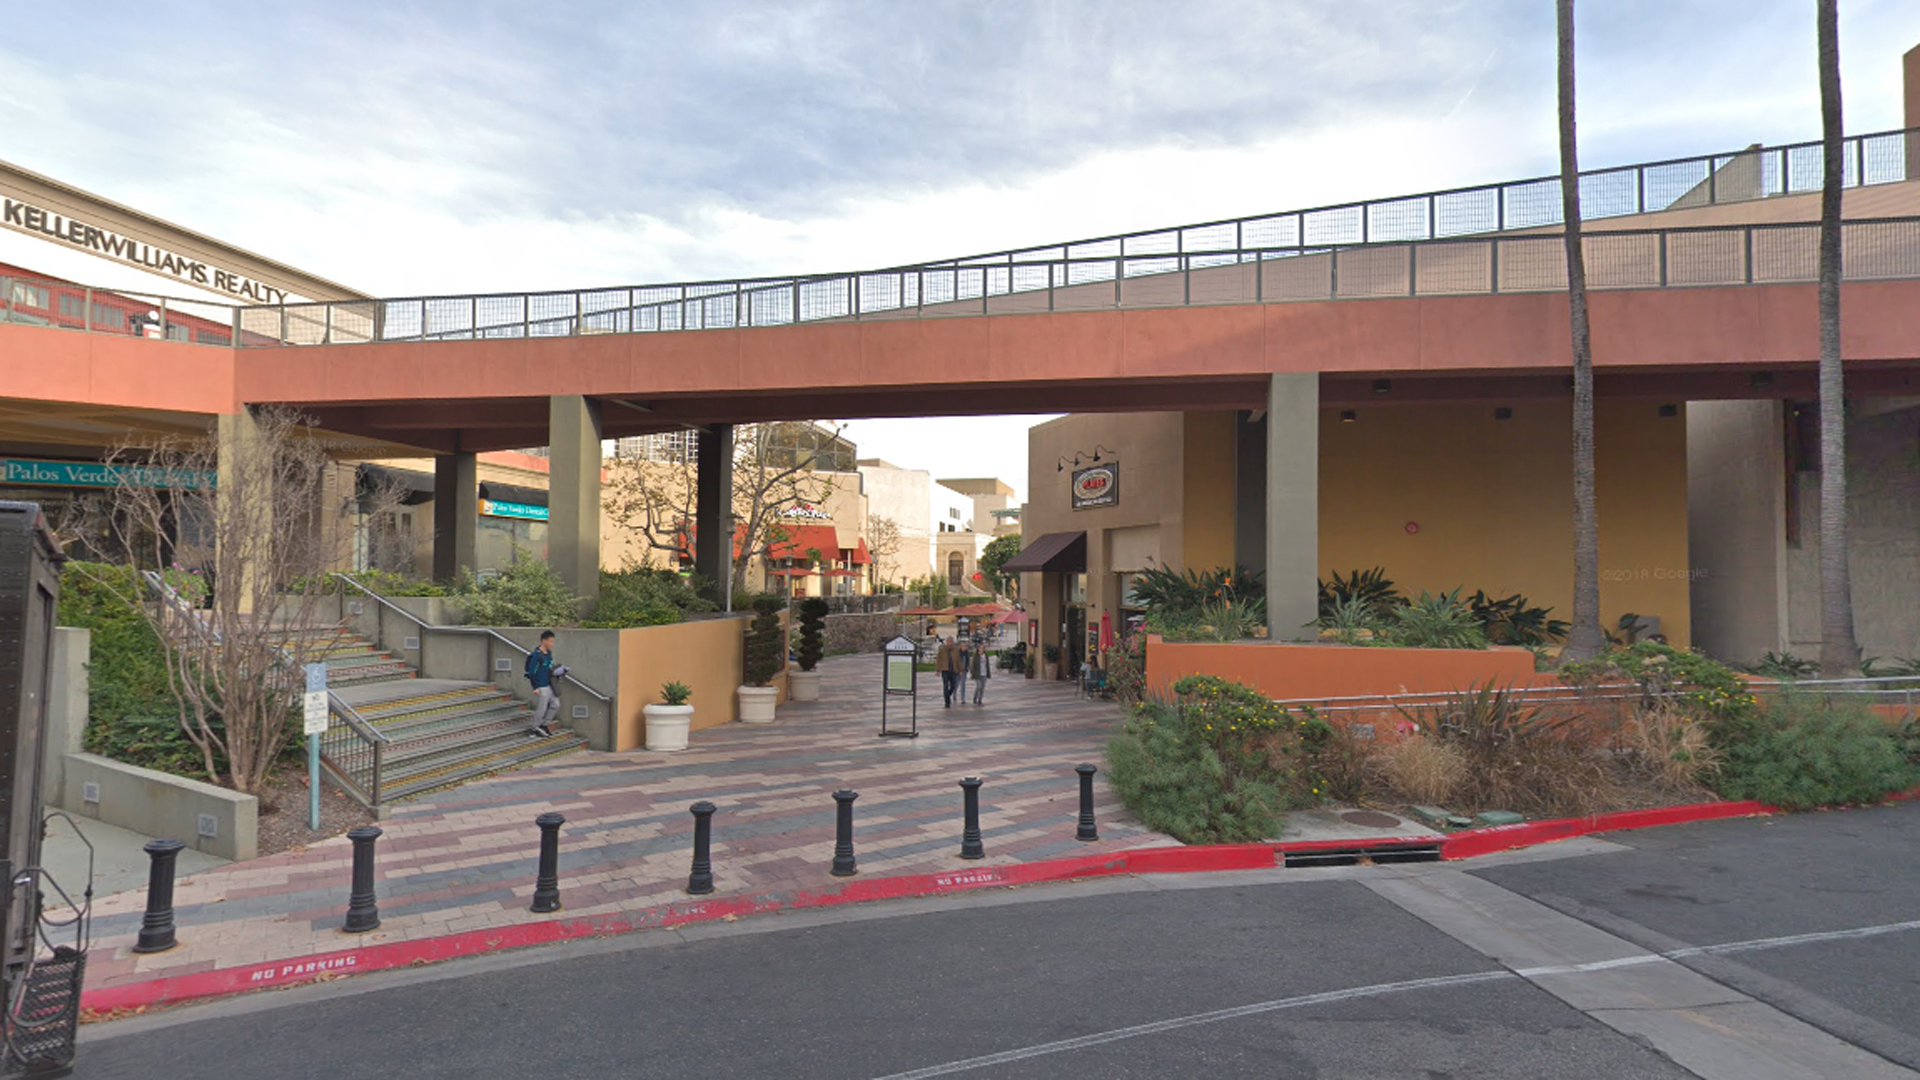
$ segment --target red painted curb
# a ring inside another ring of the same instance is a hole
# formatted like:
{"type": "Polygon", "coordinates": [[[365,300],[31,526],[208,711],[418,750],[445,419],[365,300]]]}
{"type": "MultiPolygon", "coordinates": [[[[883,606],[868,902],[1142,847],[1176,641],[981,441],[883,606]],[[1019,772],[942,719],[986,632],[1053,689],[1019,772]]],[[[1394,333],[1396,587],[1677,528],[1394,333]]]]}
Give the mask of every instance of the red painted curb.
{"type": "Polygon", "coordinates": [[[1757,802],[1717,802],[1533,822],[1463,831],[1443,836],[1159,847],[1019,864],[976,867],[945,872],[851,881],[837,888],[681,902],[635,913],[531,922],[416,941],[392,942],[85,991],[82,998],[83,1013],[96,1015],[323,980],[341,975],[437,962],[468,955],[710,921],[778,910],[795,910],[971,890],[1125,874],[1182,873],[1271,868],[1288,853],[1376,850],[1440,844],[1442,859],[1454,860],[1595,833],[1762,814],[1772,809],[1757,802]]]}

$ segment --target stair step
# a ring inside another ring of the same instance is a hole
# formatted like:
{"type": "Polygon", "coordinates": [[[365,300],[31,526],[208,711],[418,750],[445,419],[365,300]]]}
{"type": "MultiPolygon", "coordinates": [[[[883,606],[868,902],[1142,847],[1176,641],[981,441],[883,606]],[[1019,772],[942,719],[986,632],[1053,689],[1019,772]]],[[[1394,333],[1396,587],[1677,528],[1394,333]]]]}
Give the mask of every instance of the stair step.
{"type": "Polygon", "coordinates": [[[505,698],[512,700],[510,696],[489,685],[481,684],[468,688],[409,696],[363,705],[357,709],[363,719],[376,723],[418,715],[449,712],[468,709],[476,704],[496,701],[505,698]]]}
{"type": "Polygon", "coordinates": [[[480,707],[455,713],[436,714],[419,717],[405,717],[379,722],[374,726],[396,743],[435,738],[442,734],[464,728],[477,728],[504,721],[516,721],[524,723],[531,720],[531,711],[516,701],[508,700],[486,703],[486,707],[480,707]]]}
{"type": "Polygon", "coordinates": [[[503,715],[487,721],[419,733],[411,737],[393,740],[384,756],[391,765],[398,765],[421,760],[435,755],[453,753],[464,747],[507,736],[525,736],[530,728],[531,715],[527,713],[516,715],[503,715]]]}
{"type": "Polygon", "coordinates": [[[552,738],[528,738],[521,736],[519,746],[504,746],[489,755],[449,765],[437,773],[421,773],[384,783],[384,793],[388,799],[409,799],[497,773],[502,773],[580,749],[586,749],[588,740],[573,730],[562,730],[552,738]]]}

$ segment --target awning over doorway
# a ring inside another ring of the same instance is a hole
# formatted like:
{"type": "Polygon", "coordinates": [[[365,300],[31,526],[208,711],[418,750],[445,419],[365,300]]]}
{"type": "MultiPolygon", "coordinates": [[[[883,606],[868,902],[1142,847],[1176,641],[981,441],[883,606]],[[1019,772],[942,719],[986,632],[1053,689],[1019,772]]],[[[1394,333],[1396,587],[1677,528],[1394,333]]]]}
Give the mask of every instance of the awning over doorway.
{"type": "Polygon", "coordinates": [[[1084,530],[1049,534],[1040,537],[1002,565],[1001,572],[1084,572],[1086,567],[1086,535],[1084,530]]]}

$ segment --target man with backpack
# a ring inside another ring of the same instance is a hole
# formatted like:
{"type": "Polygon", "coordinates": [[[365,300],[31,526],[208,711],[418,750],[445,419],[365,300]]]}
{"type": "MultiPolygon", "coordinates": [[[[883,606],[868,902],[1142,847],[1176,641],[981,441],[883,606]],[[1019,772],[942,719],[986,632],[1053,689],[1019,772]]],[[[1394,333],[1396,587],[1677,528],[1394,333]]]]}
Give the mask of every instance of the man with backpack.
{"type": "Polygon", "coordinates": [[[554,722],[558,716],[560,704],[554,685],[555,680],[564,677],[569,669],[564,665],[556,665],[552,652],[556,634],[549,629],[541,634],[538,646],[528,654],[524,673],[534,690],[533,723],[529,731],[530,737],[545,738],[556,734],[554,722]]]}

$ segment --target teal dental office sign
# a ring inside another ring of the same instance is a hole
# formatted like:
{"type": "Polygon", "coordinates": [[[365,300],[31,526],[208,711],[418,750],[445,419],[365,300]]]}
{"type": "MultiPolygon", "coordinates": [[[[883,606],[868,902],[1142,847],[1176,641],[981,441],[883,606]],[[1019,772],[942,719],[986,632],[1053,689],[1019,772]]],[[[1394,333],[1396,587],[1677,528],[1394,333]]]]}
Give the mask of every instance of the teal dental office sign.
{"type": "Polygon", "coordinates": [[[480,500],[480,511],[482,515],[534,521],[549,521],[549,508],[535,505],[495,500],[480,500]]]}
{"type": "Polygon", "coordinates": [[[157,468],[134,465],[110,465],[102,463],[0,458],[0,484],[109,488],[122,486],[148,488],[189,489],[213,488],[216,475],[207,471],[157,468]]]}

